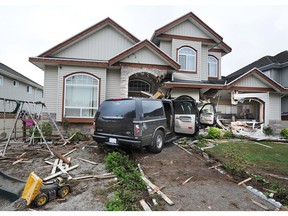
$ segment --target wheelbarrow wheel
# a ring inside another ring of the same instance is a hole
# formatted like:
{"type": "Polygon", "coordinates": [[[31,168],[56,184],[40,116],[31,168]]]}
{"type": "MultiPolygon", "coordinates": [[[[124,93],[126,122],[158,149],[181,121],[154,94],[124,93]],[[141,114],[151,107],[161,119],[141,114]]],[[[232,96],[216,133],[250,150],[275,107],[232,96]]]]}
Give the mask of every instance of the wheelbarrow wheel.
{"type": "Polygon", "coordinates": [[[44,205],[48,202],[48,198],[47,194],[43,193],[41,193],[37,195],[34,200],[34,203],[36,207],[40,207],[44,205]]]}

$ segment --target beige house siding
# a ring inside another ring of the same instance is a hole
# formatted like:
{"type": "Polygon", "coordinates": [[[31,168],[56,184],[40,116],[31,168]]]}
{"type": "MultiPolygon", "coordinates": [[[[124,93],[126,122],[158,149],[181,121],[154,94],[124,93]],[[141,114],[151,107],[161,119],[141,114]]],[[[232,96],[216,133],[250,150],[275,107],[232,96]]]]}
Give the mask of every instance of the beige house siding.
{"type": "Polygon", "coordinates": [[[99,91],[100,89],[99,105],[105,100],[106,94],[106,68],[102,68],[84,67],[63,66],[62,66],[61,69],[59,66],[58,71],[58,78],[57,87],[59,91],[57,91],[57,108],[56,121],[62,121],[62,108],[64,104],[63,99],[63,94],[65,94],[64,89],[64,76],[77,72],[82,72],[89,73],[99,78],[101,83],[99,91]]]}
{"type": "Polygon", "coordinates": [[[171,57],[172,57],[172,45],[171,41],[160,41],[160,49],[166,54],[171,57]]]}
{"type": "Polygon", "coordinates": [[[201,81],[201,78],[202,58],[201,60],[202,55],[201,42],[188,41],[184,40],[173,39],[172,42],[172,60],[173,58],[176,62],[178,60],[177,57],[177,50],[182,47],[184,46],[188,46],[193,48],[197,53],[197,63],[196,61],[197,67],[196,66],[197,73],[190,72],[180,73],[175,73],[173,74],[174,78],[182,80],[201,81]]]}
{"type": "Polygon", "coordinates": [[[269,96],[269,111],[270,109],[269,114],[270,114],[269,116],[269,120],[281,120],[281,98],[280,94],[278,94],[270,93],[269,96]]]}
{"type": "Polygon", "coordinates": [[[57,80],[58,78],[58,67],[56,66],[46,66],[44,76],[44,99],[45,99],[44,103],[45,103],[47,108],[50,113],[56,113],[57,111],[57,97],[54,97],[58,94],[56,93],[63,90],[61,89],[58,90],[57,80]]]}
{"type": "Polygon", "coordinates": [[[145,47],[130,55],[122,60],[121,61],[121,62],[138,63],[147,64],[164,65],[168,65],[164,61],[151,51],[147,48],[145,47]]]}
{"type": "Polygon", "coordinates": [[[202,63],[201,66],[201,70],[200,79],[203,80],[208,80],[208,47],[206,46],[202,46],[201,59],[202,60],[201,63],[202,63]]]}
{"type": "Polygon", "coordinates": [[[120,96],[120,92],[121,76],[121,71],[119,70],[114,70],[108,69],[107,73],[106,92],[106,99],[117,98],[121,97],[120,96]]]}
{"type": "Polygon", "coordinates": [[[266,88],[270,87],[255,77],[254,76],[250,76],[248,77],[244,79],[243,79],[237,83],[236,82],[235,86],[244,87],[259,87],[266,88]]]}
{"type": "Polygon", "coordinates": [[[172,28],[165,32],[165,34],[169,34],[185,36],[195,37],[202,38],[209,38],[208,36],[192,23],[191,22],[187,20],[180,24],[172,28]]]}
{"type": "Polygon", "coordinates": [[[196,100],[199,101],[199,90],[197,89],[188,89],[184,88],[186,89],[180,88],[173,88],[171,92],[171,96],[172,98],[176,98],[182,95],[187,95],[192,97],[196,100]]]}
{"type": "Polygon", "coordinates": [[[117,31],[109,25],[95,33],[88,36],[84,39],[61,51],[54,57],[76,58],[87,59],[92,59],[107,60],[120,53],[127,49],[134,44],[131,42],[117,31]]]}

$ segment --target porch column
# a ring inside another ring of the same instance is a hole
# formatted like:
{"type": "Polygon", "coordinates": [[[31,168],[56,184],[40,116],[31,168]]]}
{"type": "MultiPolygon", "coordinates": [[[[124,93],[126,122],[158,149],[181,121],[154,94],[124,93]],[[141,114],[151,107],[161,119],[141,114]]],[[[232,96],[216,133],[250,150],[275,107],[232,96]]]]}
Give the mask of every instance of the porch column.
{"type": "Polygon", "coordinates": [[[264,105],[261,101],[260,105],[259,114],[259,122],[264,122],[264,105]]]}
{"type": "Polygon", "coordinates": [[[129,78],[129,74],[130,70],[124,67],[122,67],[121,70],[120,88],[119,91],[120,89],[120,97],[123,98],[127,98],[128,96],[128,88],[129,78]]]}

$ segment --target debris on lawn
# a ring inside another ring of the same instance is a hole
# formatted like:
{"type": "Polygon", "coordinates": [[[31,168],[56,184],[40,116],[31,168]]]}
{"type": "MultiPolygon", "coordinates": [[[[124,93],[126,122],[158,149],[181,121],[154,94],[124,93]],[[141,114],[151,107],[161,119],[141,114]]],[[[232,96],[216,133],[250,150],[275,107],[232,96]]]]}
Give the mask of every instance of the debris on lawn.
{"type": "Polygon", "coordinates": [[[262,204],[252,199],[251,200],[253,203],[267,211],[269,210],[269,208],[262,204]]]}
{"type": "Polygon", "coordinates": [[[78,159],[85,162],[89,163],[93,165],[97,165],[98,163],[91,161],[81,158],[78,157],[77,159],[78,159]]]}
{"type": "Polygon", "coordinates": [[[141,205],[145,212],[146,211],[153,211],[151,209],[145,201],[146,200],[142,199],[139,201],[141,205]]]}
{"type": "Polygon", "coordinates": [[[252,180],[252,178],[250,177],[238,183],[238,187],[239,186],[247,182],[252,180]]]}
{"type": "Polygon", "coordinates": [[[191,177],[186,180],[181,184],[184,185],[190,181],[193,177],[192,175],[191,177]]]}

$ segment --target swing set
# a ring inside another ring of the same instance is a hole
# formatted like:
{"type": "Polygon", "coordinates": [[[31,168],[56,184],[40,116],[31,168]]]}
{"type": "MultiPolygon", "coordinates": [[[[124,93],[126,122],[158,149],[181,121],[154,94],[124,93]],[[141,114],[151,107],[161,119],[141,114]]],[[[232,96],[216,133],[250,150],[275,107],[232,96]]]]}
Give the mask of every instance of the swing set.
{"type": "Polygon", "coordinates": [[[40,102],[36,102],[16,100],[10,99],[0,98],[0,102],[2,99],[3,107],[3,131],[0,135],[0,140],[4,140],[7,136],[6,127],[6,120],[7,114],[16,114],[13,125],[8,136],[6,144],[3,151],[0,151],[0,156],[4,157],[11,140],[12,134],[17,132],[17,121],[21,119],[23,126],[21,131],[26,139],[26,133],[27,127],[32,127],[32,134],[30,138],[30,146],[33,140],[33,144],[35,138],[41,138],[47,147],[47,148],[52,156],[54,155],[50,148],[44,135],[39,124],[42,119],[42,114],[43,112],[47,113],[49,121],[54,125],[60,136],[62,141],[66,141],[65,140],[55,122],[52,118],[46,107],[45,103],[40,102]],[[10,112],[7,112],[7,104],[12,104],[10,103],[14,103],[13,107],[11,112],[11,106],[10,108],[10,112]],[[40,137],[35,137],[36,130],[40,133],[40,137]],[[31,105],[34,108],[32,113],[31,105]]]}

